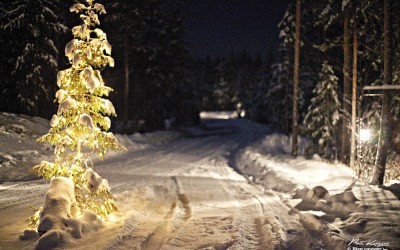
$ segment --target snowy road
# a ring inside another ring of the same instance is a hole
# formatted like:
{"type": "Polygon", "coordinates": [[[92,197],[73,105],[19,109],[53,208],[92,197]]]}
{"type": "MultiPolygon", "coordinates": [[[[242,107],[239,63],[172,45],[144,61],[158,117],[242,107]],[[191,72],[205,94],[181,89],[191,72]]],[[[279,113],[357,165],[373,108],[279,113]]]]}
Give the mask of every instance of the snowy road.
{"type": "MultiPolygon", "coordinates": [[[[103,177],[107,178],[118,201],[120,211],[99,231],[85,234],[81,240],[71,239],[66,248],[75,249],[277,249],[293,247],[298,250],[305,243],[302,228],[296,215],[289,215],[289,209],[273,192],[264,192],[262,188],[251,185],[245,178],[233,170],[232,165],[235,153],[238,149],[259,138],[265,131],[256,127],[240,126],[240,122],[229,120],[208,120],[205,124],[207,128],[201,132],[202,136],[175,140],[159,145],[115,155],[95,164],[97,170],[103,177]]],[[[1,191],[2,198],[0,202],[1,221],[0,228],[0,249],[13,249],[30,248],[32,242],[18,241],[18,236],[25,228],[25,220],[32,211],[27,205],[41,205],[48,185],[37,181],[25,183],[5,185],[1,191]]]]}

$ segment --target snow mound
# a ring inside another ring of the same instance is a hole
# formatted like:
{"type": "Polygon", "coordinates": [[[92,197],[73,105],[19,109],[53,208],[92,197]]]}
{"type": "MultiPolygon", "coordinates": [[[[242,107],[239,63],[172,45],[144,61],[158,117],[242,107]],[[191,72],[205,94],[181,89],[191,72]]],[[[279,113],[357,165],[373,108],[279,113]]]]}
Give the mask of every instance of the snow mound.
{"type": "Polygon", "coordinates": [[[349,190],[336,194],[331,195],[323,186],[317,186],[311,189],[306,189],[296,193],[294,198],[299,198],[303,200],[294,207],[299,210],[304,211],[310,210],[323,212],[322,216],[331,218],[340,218],[344,219],[348,218],[350,214],[361,210],[359,202],[358,201],[360,200],[356,198],[353,191],[349,190]]]}
{"type": "Polygon", "coordinates": [[[49,189],[46,194],[44,207],[40,213],[40,219],[37,233],[35,230],[25,230],[23,235],[19,236],[21,240],[29,240],[38,238],[34,245],[35,245],[35,249],[49,249],[61,247],[69,242],[73,238],[78,239],[82,238],[82,234],[91,231],[96,231],[103,226],[102,222],[94,213],[86,211],[79,217],[79,210],[76,203],[73,183],[71,179],[64,177],[55,177],[51,180],[49,189]]]}
{"type": "Polygon", "coordinates": [[[45,199],[45,204],[40,214],[40,221],[38,229],[39,234],[41,235],[47,232],[49,228],[47,228],[49,223],[47,223],[54,220],[57,222],[61,221],[62,219],[71,217],[76,217],[80,210],[77,210],[77,206],[75,198],[74,185],[71,179],[64,177],[55,177],[51,180],[49,189],[46,194],[45,199]]]}
{"type": "Polygon", "coordinates": [[[383,194],[379,188],[358,183],[354,183],[341,193],[331,194],[322,186],[317,186],[311,189],[298,190],[293,198],[299,198],[300,202],[292,208],[292,213],[298,213],[300,217],[300,221],[305,228],[314,235],[322,238],[322,241],[327,249],[346,249],[348,246],[361,247],[360,243],[365,247],[376,247],[376,245],[388,247],[392,246],[396,248],[400,244],[398,227],[400,211],[398,209],[400,202],[388,193],[383,194]],[[388,203],[387,207],[381,204],[388,203]],[[379,211],[386,210],[384,214],[379,211]]]}
{"type": "MultiPolygon", "coordinates": [[[[84,174],[83,177],[86,181],[87,183],[87,188],[92,192],[97,192],[102,184],[103,182],[103,180],[101,176],[97,173],[92,170],[92,168],[88,168],[84,174]]],[[[108,184],[107,185],[108,187],[108,184]]]]}

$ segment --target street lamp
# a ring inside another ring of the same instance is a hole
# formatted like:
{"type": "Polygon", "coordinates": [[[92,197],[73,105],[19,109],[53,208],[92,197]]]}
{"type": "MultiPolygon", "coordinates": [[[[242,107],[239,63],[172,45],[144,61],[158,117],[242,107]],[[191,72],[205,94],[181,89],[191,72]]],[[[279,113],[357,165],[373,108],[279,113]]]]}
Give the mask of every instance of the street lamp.
{"type": "Polygon", "coordinates": [[[371,133],[369,129],[365,128],[361,129],[360,130],[359,135],[359,139],[361,142],[365,142],[370,140],[371,136],[371,133]]]}

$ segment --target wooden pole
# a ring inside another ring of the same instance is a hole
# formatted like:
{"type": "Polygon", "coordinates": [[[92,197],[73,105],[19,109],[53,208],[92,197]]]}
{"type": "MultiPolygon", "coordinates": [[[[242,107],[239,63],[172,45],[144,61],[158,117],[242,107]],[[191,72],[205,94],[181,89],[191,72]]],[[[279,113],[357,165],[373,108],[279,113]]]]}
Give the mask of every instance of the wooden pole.
{"type": "Polygon", "coordinates": [[[298,116],[299,118],[298,112],[298,108],[299,86],[299,71],[300,37],[300,26],[301,4],[301,0],[296,0],[296,19],[295,42],[295,48],[294,63],[293,86],[293,112],[292,116],[293,120],[292,127],[292,155],[296,157],[298,153],[298,116]]]}
{"type": "Polygon", "coordinates": [[[353,169],[355,164],[356,144],[356,120],[357,116],[356,112],[357,102],[357,51],[358,47],[357,32],[356,23],[356,19],[355,15],[353,19],[354,21],[353,43],[353,60],[352,81],[352,120],[351,139],[350,160],[350,165],[353,169]]]}

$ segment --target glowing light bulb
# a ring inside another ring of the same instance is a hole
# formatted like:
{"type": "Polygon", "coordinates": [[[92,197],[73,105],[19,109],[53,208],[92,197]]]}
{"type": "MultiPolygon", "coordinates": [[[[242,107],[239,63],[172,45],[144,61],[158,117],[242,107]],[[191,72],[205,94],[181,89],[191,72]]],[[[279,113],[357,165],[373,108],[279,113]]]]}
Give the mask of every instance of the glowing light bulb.
{"type": "Polygon", "coordinates": [[[366,141],[370,140],[371,136],[371,133],[369,129],[360,129],[360,132],[359,137],[360,141],[366,142],[366,141]]]}

